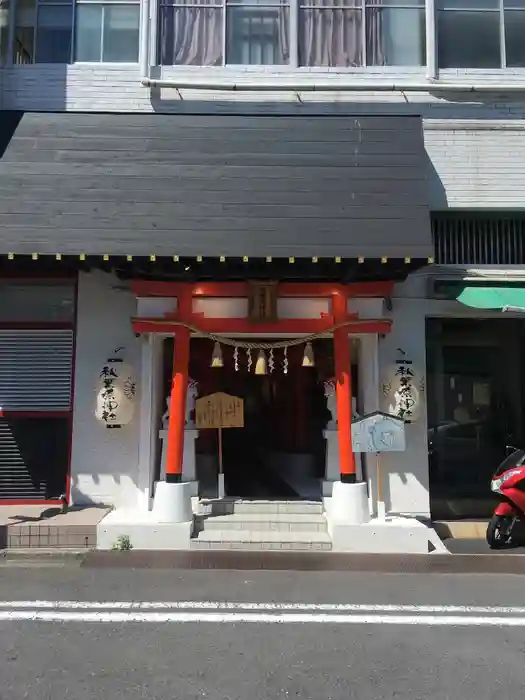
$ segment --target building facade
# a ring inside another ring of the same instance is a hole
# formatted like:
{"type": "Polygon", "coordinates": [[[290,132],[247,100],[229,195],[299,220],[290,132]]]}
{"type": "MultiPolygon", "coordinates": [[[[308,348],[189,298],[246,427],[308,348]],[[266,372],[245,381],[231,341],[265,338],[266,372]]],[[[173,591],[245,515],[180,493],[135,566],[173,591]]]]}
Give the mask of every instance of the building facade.
{"type": "Polygon", "coordinates": [[[1,431],[0,502],[52,500],[64,494],[71,502],[150,508],[155,481],[173,477],[194,480],[196,493],[215,478],[217,444],[186,419],[188,380],[199,397],[216,391],[237,392],[253,408],[255,426],[224,438],[235,495],[246,496],[255,483],[241,476],[250,446],[274,439],[261,462],[273,464],[258,493],[311,495],[316,481],[321,493],[340,478],[368,482],[371,510],[377,486],[373,462],[349,449],[352,414],[403,410],[395,398],[399,367],[413,367],[413,412],[405,426],[407,450],[382,455],[383,495],[388,511],[424,518],[476,515],[491,507],[482,489],[503,442],[520,438],[520,316],[465,302],[465,288],[519,289],[525,256],[522,193],[525,170],[525,49],[520,39],[523,8],[502,2],[476,7],[446,0],[383,5],[365,2],[165,2],[161,0],[0,3],[0,280],[1,431]],[[133,372],[134,405],[122,427],[111,429],[95,414],[102,370],[110,359],[123,359],[133,372]],[[273,315],[258,318],[252,306],[257,281],[272,297],[273,315]],[[495,437],[486,437],[495,401],[512,413],[495,437]],[[336,438],[328,431],[330,386],[337,396],[336,438]],[[268,366],[256,388],[251,377],[261,350],[268,366]],[[302,366],[311,335],[315,378],[302,366]],[[219,343],[223,365],[210,375],[215,343],[219,343]],[[278,421],[261,428],[261,414],[282,416],[278,421]],[[253,346],[253,371],[247,372],[249,346],[253,346]],[[177,344],[187,346],[178,369],[177,344]],[[505,350],[512,377],[500,365],[505,350]],[[286,348],[290,371],[282,371],[286,348]]]}

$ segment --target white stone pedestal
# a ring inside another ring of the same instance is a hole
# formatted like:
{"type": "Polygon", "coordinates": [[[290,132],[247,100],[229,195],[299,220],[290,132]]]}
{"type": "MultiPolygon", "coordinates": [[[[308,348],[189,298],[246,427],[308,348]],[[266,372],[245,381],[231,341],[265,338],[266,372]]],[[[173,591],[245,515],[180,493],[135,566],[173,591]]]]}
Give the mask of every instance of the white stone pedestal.
{"type": "MultiPolygon", "coordinates": [[[[329,423],[328,428],[322,432],[326,442],[326,459],[325,478],[322,483],[322,493],[323,497],[331,497],[334,483],[340,480],[339,440],[337,426],[331,428],[329,423]]],[[[356,467],[357,479],[363,479],[362,457],[360,453],[354,453],[356,467]]]]}
{"type": "Polygon", "coordinates": [[[159,523],[174,523],[187,522],[191,521],[193,516],[191,505],[191,486],[189,482],[173,483],[168,483],[165,481],[159,481],[156,485],[152,513],[154,520],[159,523]]]}
{"type": "MultiPolygon", "coordinates": [[[[195,428],[190,426],[185,429],[184,438],[183,465],[182,477],[184,481],[189,483],[192,497],[198,496],[199,486],[196,473],[196,465],[195,442],[199,435],[199,431],[195,428]]],[[[161,450],[161,464],[160,477],[161,481],[165,480],[166,470],[167,440],[168,429],[160,429],[159,436],[162,445],[161,450]]]]}
{"type": "Polygon", "coordinates": [[[128,537],[133,549],[144,550],[189,550],[193,527],[193,517],[191,499],[191,488],[189,483],[169,483],[157,481],[152,511],[128,510],[116,510],[111,512],[97,525],[97,549],[113,549],[120,537],[128,537]]]}
{"type": "Polygon", "coordinates": [[[385,520],[371,519],[367,524],[355,525],[329,522],[329,531],[332,538],[332,548],[334,552],[345,552],[373,554],[450,554],[432,526],[413,518],[396,516],[386,516],[385,520]]]}
{"type": "Polygon", "coordinates": [[[333,484],[332,497],[324,499],[328,530],[332,540],[332,548],[333,552],[418,554],[439,553],[449,553],[432,527],[428,526],[414,518],[387,516],[383,519],[370,519],[367,486],[364,482],[353,484],[339,482],[333,484]]]}
{"type": "Polygon", "coordinates": [[[368,500],[367,483],[346,483],[339,481],[333,483],[332,496],[330,499],[325,499],[325,507],[331,521],[333,524],[359,525],[369,522],[370,518],[368,500]]]}

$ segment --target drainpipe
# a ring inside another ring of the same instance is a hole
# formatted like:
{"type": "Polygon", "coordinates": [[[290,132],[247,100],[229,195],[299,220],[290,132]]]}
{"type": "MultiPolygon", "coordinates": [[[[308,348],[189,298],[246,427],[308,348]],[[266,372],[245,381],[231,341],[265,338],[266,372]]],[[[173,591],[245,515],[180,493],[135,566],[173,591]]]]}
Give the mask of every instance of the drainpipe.
{"type": "MultiPolygon", "coordinates": [[[[221,82],[220,80],[210,81],[179,79],[153,79],[148,76],[148,65],[143,66],[141,62],[141,86],[149,88],[191,89],[204,91],[259,92],[358,92],[365,91],[388,92],[436,92],[507,93],[525,93],[525,83],[491,84],[448,83],[439,81],[390,83],[369,81],[357,79],[353,81],[345,80],[335,80],[327,82],[309,80],[303,83],[297,80],[285,82],[271,82],[263,78],[259,81],[244,80],[240,82],[227,81],[221,82]]],[[[149,5],[148,0],[144,2],[149,5]]]]}
{"type": "Polygon", "coordinates": [[[150,0],[142,0],[141,7],[140,45],[139,50],[139,63],[141,79],[141,84],[145,85],[146,81],[150,80],[149,76],[150,70],[149,42],[150,30],[150,0]]]}
{"type": "Polygon", "coordinates": [[[435,0],[426,0],[425,7],[426,37],[426,76],[428,80],[434,80],[438,77],[436,55],[436,29],[435,0]]]}

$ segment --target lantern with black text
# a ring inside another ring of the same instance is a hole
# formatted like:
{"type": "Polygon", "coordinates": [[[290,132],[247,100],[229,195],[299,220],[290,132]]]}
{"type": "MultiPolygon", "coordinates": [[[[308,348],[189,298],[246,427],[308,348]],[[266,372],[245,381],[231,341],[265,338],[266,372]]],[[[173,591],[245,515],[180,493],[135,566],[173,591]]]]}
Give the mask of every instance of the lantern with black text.
{"type": "Polygon", "coordinates": [[[108,428],[119,428],[130,423],[133,419],[136,394],[136,384],[131,366],[118,358],[112,358],[105,363],[100,372],[97,394],[95,416],[108,428]]]}
{"type": "Polygon", "coordinates": [[[392,366],[386,371],[382,386],[383,409],[387,413],[402,419],[406,422],[411,423],[419,419],[423,405],[425,386],[424,376],[404,351],[398,349],[398,358],[392,366]]]}

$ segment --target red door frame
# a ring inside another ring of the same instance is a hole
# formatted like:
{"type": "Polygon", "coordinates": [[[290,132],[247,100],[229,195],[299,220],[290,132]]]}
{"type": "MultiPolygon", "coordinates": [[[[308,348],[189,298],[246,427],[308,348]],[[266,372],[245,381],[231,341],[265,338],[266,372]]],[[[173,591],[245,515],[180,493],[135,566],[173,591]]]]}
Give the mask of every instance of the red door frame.
{"type": "Polygon", "coordinates": [[[390,296],[394,285],[394,281],[347,284],[313,283],[279,283],[277,289],[277,298],[325,298],[331,300],[331,311],[317,318],[301,319],[280,319],[273,323],[252,323],[249,318],[207,318],[193,311],[193,298],[249,298],[249,282],[172,283],[135,280],[131,287],[137,297],[177,298],[177,310],[159,317],[132,318],[132,326],[135,334],[150,333],[171,334],[175,336],[173,375],[168,432],[168,445],[166,467],[166,482],[181,482],[184,444],[184,425],[186,388],[188,379],[190,334],[192,330],[218,335],[310,335],[333,330],[338,417],[338,430],[341,480],[351,483],[356,481],[356,466],[351,440],[352,395],[349,336],[353,334],[373,333],[388,334],[391,328],[391,321],[384,319],[359,319],[357,314],[348,313],[348,299],[366,297],[384,298],[390,296]]]}
{"type": "MultiPolygon", "coordinates": [[[[29,330],[50,329],[69,329],[73,331],[71,375],[70,406],[69,410],[53,411],[20,411],[0,410],[0,418],[31,418],[68,417],[68,455],[65,491],[67,502],[70,503],[71,485],[71,470],[73,435],[74,390],[75,386],[76,358],[77,317],[78,305],[78,274],[70,275],[3,275],[4,279],[19,282],[30,281],[35,284],[49,280],[68,282],[72,282],[74,286],[74,309],[72,322],[20,322],[0,323],[0,330],[25,329],[29,330]]],[[[6,499],[0,501],[0,507],[14,505],[57,505],[59,499],[6,499]]]]}

